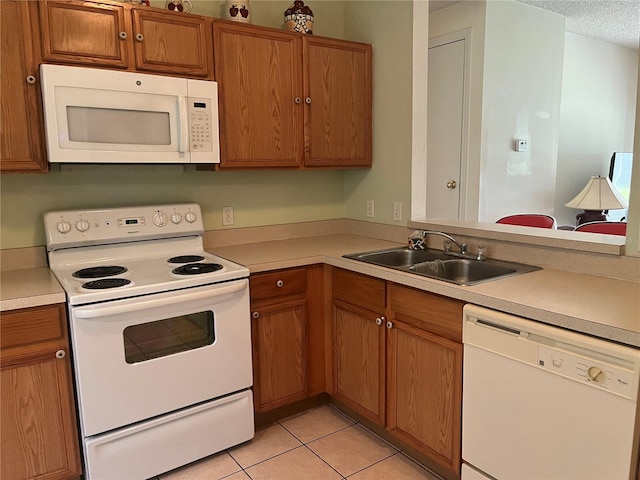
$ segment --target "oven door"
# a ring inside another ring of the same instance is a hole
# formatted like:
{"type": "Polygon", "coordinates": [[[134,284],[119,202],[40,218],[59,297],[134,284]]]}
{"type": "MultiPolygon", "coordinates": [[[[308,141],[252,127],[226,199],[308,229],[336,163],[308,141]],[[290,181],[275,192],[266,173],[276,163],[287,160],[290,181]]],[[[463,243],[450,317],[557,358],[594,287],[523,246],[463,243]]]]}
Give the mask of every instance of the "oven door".
{"type": "Polygon", "coordinates": [[[83,435],[87,437],[248,388],[252,385],[249,297],[248,279],[234,281],[115,301],[69,308],[78,398],[83,435]]]}

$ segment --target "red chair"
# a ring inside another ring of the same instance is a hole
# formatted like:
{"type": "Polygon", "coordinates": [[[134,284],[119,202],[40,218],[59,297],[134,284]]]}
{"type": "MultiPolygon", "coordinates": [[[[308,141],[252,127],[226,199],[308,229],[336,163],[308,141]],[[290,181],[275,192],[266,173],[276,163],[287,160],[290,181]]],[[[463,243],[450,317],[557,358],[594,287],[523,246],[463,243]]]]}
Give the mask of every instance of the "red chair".
{"type": "Polygon", "coordinates": [[[596,233],[618,235],[622,236],[626,236],[627,222],[617,222],[597,221],[592,222],[588,222],[580,225],[575,228],[575,231],[587,232],[596,233]]]}
{"type": "Polygon", "coordinates": [[[553,216],[541,214],[516,214],[501,218],[495,223],[504,224],[525,226],[552,229],[557,229],[557,224],[556,220],[553,216]]]}

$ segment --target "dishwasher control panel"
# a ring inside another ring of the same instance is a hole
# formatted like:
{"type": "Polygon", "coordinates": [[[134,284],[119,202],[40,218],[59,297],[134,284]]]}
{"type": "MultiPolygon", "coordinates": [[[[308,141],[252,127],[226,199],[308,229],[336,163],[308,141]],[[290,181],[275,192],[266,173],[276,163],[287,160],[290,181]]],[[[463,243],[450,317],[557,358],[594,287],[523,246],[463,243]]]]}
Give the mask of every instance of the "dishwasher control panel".
{"type": "Polygon", "coordinates": [[[632,369],[626,369],[620,366],[615,366],[600,360],[585,357],[562,350],[540,345],[538,349],[538,366],[550,372],[584,383],[590,384],[631,399],[634,397],[632,389],[633,383],[632,369]]]}

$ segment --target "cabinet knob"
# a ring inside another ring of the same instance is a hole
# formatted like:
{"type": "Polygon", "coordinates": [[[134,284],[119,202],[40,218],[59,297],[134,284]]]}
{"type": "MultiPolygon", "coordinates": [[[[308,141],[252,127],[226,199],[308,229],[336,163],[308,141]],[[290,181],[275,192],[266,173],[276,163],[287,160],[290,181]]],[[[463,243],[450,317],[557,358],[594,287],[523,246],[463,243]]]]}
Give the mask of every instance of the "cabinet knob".
{"type": "Polygon", "coordinates": [[[279,280],[276,282],[276,286],[279,288],[283,287],[284,283],[283,280],[279,280]]]}
{"type": "Polygon", "coordinates": [[[124,40],[127,39],[128,36],[126,32],[122,31],[118,33],[118,35],[120,39],[124,40]]]}
{"type": "Polygon", "coordinates": [[[375,321],[378,326],[382,325],[386,317],[382,316],[377,318],[376,319],[375,321]]]}
{"type": "Polygon", "coordinates": [[[446,185],[448,189],[455,189],[457,185],[456,181],[454,180],[450,180],[452,181],[448,181],[446,185]]]}
{"type": "Polygon", "coordinates": [[[311,104],[311,99],[312,98],[308,97],[305,99],[305,103],[307,104],[311,104]]]}
{"type": "Polygon", "coordinates": [[[56,358],[61,359],[65,357],[66,355],[66,354],[65,350],[58,350],[55,354],[56,358]]]}
{"type": "Polygon", "coordinates": [[[386,327],[389,329],[393,328],[393,323],[390,321],[389,320],[386,324],[386,327]]]}
{"type": "Polygon", "coordinates": [[[255,311],[252,313],[252,317],[255,319],[259,318],[260,314],[259,316],[259,312],[255,311]]]}
{"type": "Polygon", "coordinates": [[[297,104],[300,104],[302,100],[301,99],[300,97],[295,97],[294,101],[296,105],[297,104]]]}
{"type": "Polygon", "coordinates": [[[35,84],[36,82],[36,77],[32,75],[30,75],[26,77],[26,82],[31,85],[35,84]]]}
{"type": "Polygon", "coordinates": [[[144,36],[142,34],[138,33],[135,37],[136,41],[141,42],[144,40],[144,36]]]}

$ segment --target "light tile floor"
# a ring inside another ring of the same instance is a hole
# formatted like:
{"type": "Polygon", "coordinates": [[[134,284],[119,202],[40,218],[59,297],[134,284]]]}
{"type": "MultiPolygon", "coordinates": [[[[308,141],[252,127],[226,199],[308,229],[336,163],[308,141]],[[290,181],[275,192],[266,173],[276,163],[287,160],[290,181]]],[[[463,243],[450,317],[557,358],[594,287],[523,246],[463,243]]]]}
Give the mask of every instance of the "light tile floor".
{"type": "Polygon", "coordinates": [[[160,480],[329,480],[435,480],[439,479],[403,453],[351,419],[329,405],[324,405],[280,421],[264,429],[257,431],[253,440],[160,476],[160,480]]]}

